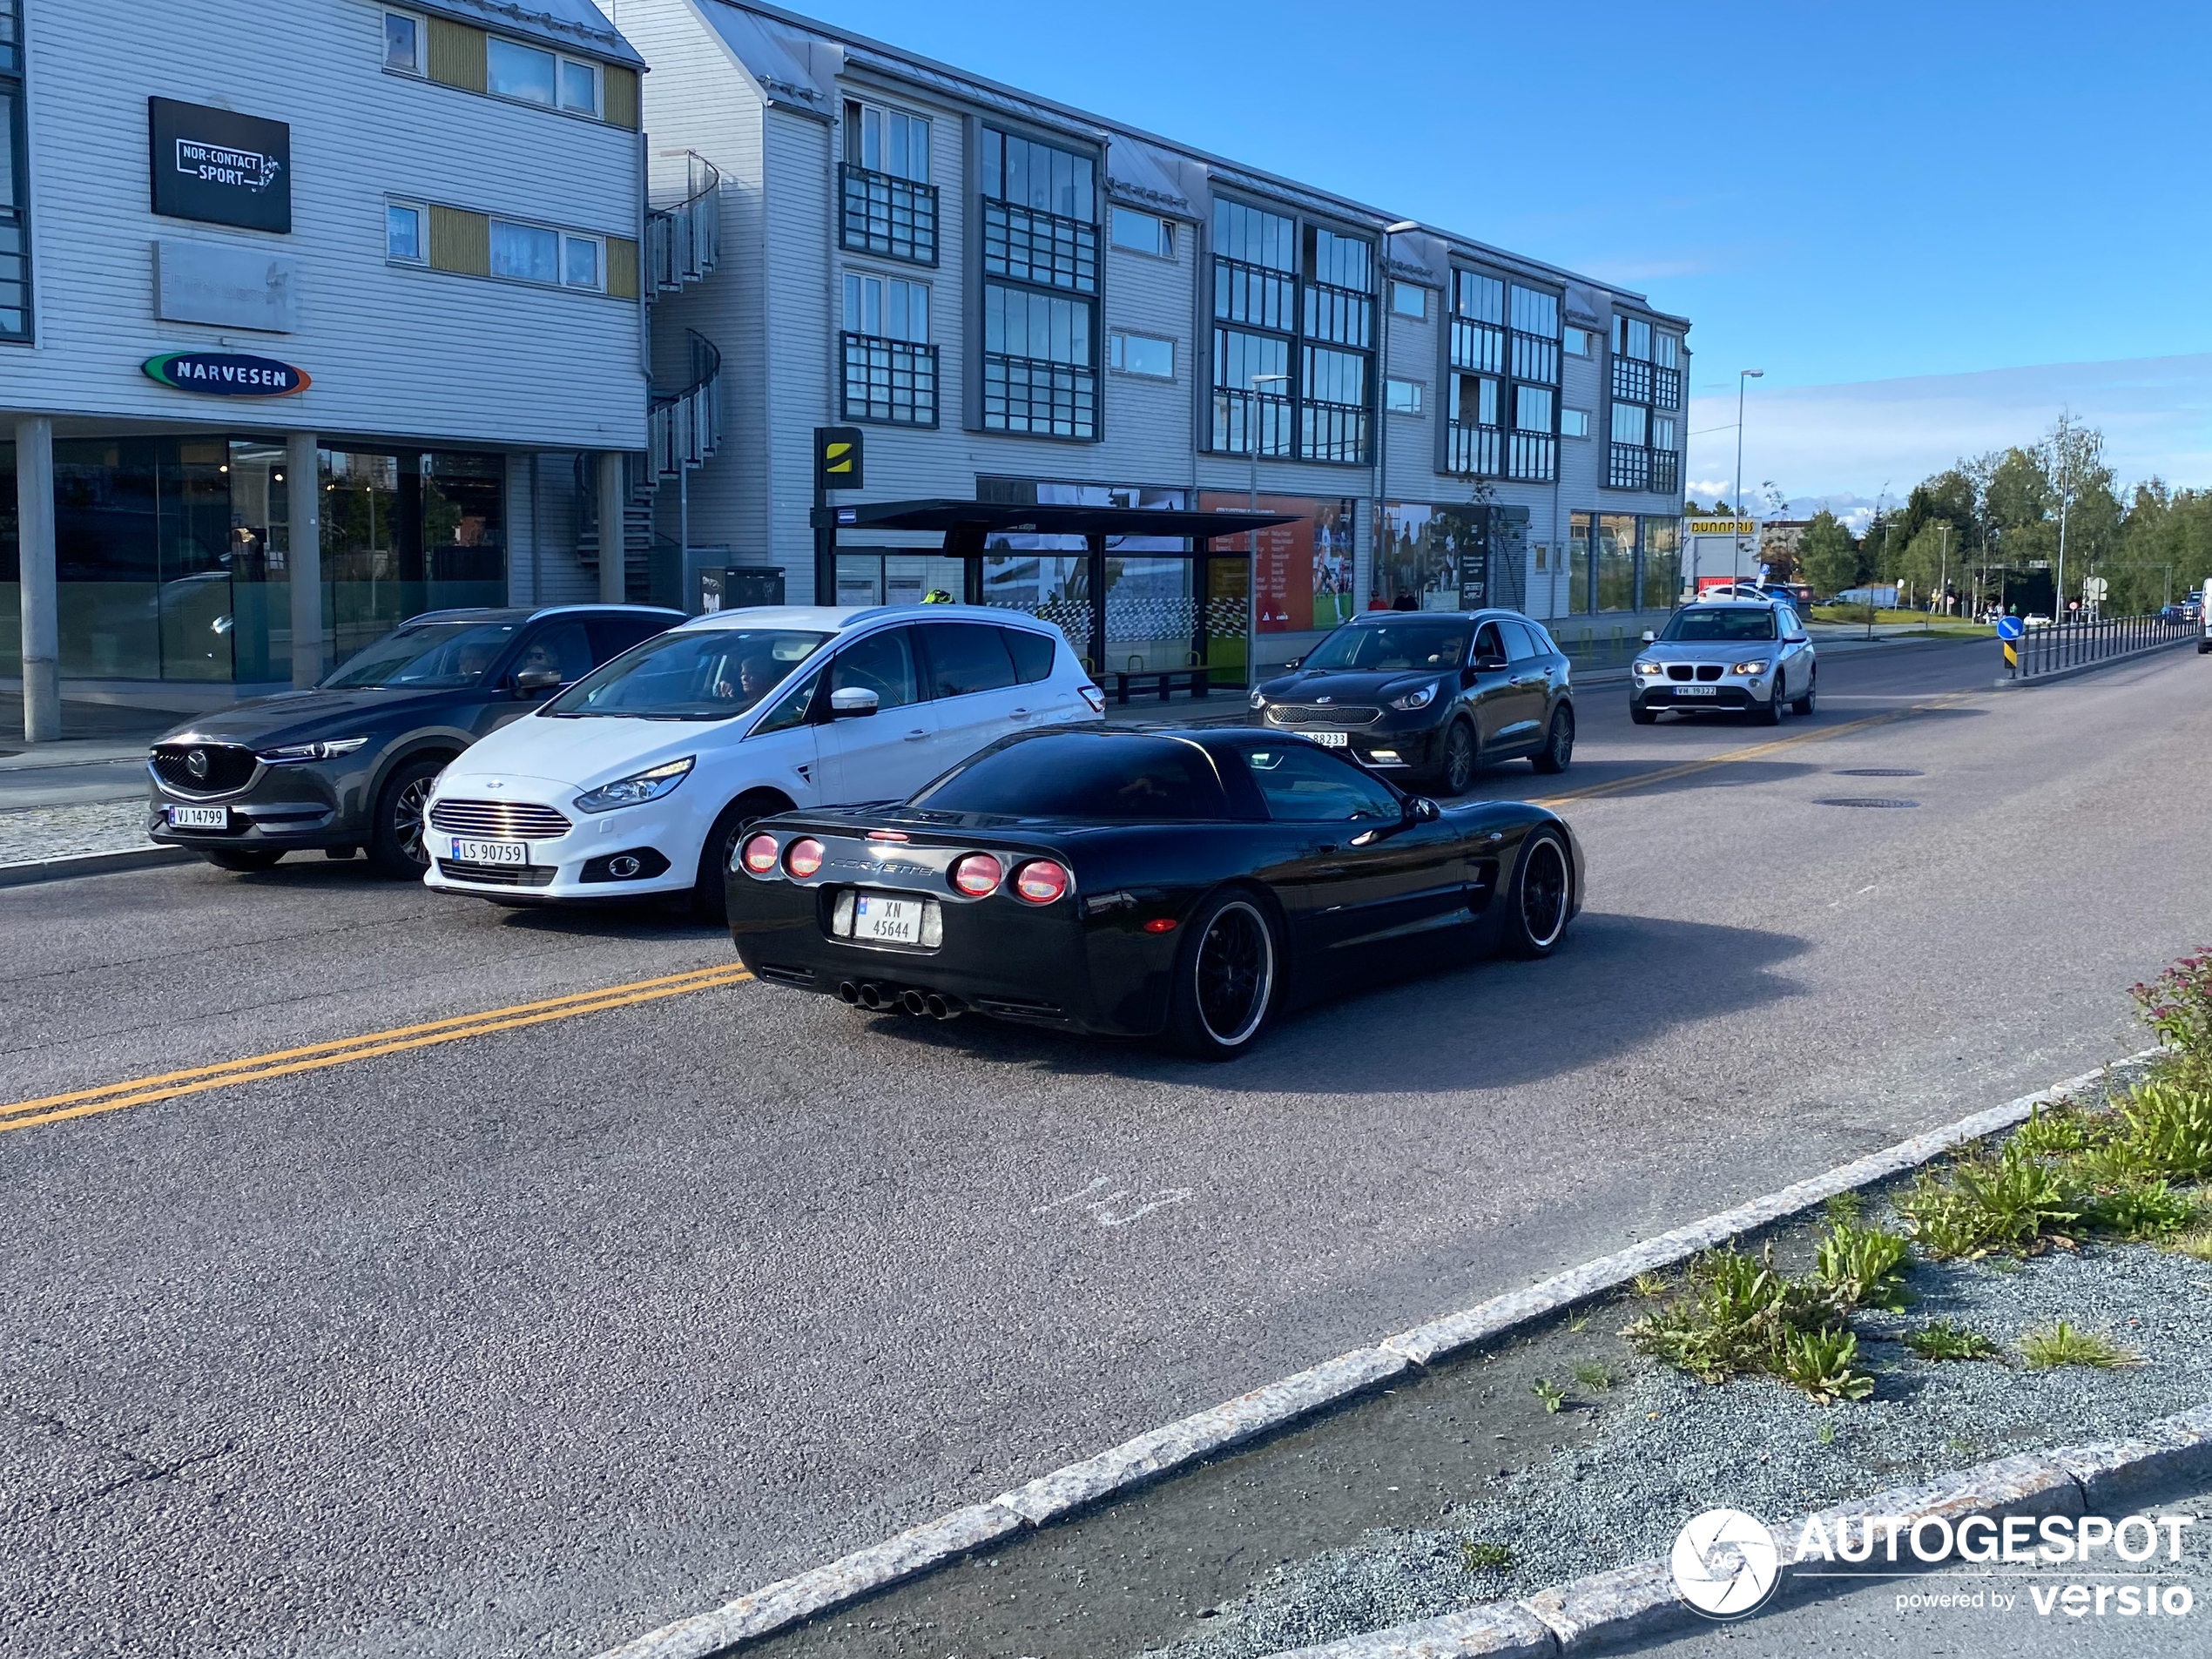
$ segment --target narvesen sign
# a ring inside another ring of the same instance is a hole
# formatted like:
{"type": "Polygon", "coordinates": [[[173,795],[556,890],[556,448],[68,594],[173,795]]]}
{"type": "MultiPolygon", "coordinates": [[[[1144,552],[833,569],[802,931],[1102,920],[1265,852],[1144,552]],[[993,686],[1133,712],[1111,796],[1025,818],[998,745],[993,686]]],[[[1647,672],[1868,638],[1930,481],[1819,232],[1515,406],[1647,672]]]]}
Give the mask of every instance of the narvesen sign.
{"type": "Polygon", "coordinates": [[[255,355],[204,352],[182,352],[149,358],[142,366],[144,373],[158,382],[182,391],[221,396],[269,397],[293,395],[311,385],[310,376],[297,368],[280,361],[255,355]]]}

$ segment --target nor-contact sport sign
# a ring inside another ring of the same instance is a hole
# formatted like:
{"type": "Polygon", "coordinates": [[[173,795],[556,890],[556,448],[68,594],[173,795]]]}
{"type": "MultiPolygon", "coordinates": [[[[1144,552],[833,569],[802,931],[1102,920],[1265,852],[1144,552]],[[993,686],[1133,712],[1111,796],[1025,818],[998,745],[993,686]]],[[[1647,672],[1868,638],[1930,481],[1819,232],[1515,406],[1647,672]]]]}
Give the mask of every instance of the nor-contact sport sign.
{"type": "Polygon", "coordinates": [[[251,354],[210,352],[177,352],[152,357],[141,366],[145,374],[158,382],[182,391],[218,396],[273,397],[297,395],[311,384],[311,377],[303,370],[278,360],[251,354]]]}

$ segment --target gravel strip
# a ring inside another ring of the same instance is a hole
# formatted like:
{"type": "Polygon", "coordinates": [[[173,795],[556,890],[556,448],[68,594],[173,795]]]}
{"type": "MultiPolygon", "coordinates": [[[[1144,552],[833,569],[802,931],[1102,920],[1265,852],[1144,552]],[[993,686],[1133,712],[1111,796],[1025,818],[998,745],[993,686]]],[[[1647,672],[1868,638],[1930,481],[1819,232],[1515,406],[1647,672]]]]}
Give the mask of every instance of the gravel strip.
{"type": "Polygon", "coordinates": [[[127,800],[0,809],[0,863],[60,858],[150,846],[146,830],[147,807],[142,797],[127,800]]]}
{"type": "MultiPolygon", "coordinates": [[[[1371,1531],[1355,1544],[1276,1568],[1239,1602],[1219,1608],[1215,1629],[1161,1651],[1180,1659],[1250,1659],[1514,1596],[1666,1554],[1683,1519],[1721,1502],[1777,1521],[2011,1453],[2116,1437],[2206,1400],[2212,1365],[2212,1265],[2141,1246],[2116,1246],[2008,1264],[1918,1265],[1908,1277],[1918,1299],[1908,1313],[1858,1315],[1864,1359],[1878,1380],[1872,1400],[1828,1408],[1766,1379],[1708,1386],[1630,1355],[1622,1342],[1611,1390],[1570,1385],[1571,1410],[1595,1406],[1592,1438],[1535,1467],[1493,1478],[1463,1497],[1437,1528],[1371,1531]],[[2079,1326],[2107,1329],[2144,1359],[2127,1370],[2030,1372],[2012,1362],[1924,1363],[1901,1345],[1906,1329],[1948,1316],[2009,1346],[2025,1330],[2062,1316],[2079,1326]],[[1470,1552],[1487,1544],[1511,1551],[1511,1565],[1475,1567],[1470,1552]]],[[[1627,1299],[1592,1310],[1592,1324],[1618,1327],[1641,1310],[1627,1299]]],[[[1810,1230],[1794,1229],[1777,1242],[1785,1258],[1810,1230]]]]}

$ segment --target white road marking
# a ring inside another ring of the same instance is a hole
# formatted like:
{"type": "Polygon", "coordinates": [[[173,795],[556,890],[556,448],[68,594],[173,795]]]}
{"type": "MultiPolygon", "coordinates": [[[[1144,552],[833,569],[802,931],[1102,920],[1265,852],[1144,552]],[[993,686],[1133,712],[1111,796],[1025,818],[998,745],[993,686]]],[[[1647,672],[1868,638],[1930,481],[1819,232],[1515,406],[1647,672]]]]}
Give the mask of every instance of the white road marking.
{"type": "Polygon", "coordinates": [[[1188,1201],[1193,1195],[1194,1189],[1162,1189],[1143,1195],[1143,1201],[1124,1214],[1114,1214],[1109,1207],[1134,1196],[1130,1189],[1116,1187],[1110,1191],[1102,1190],[1113,1186],[1114,1177],[1102,1175],[1078,1190],[1030,1209],[1031,1216],[1042,1216],[1064,1206],[1076,1204],[1090,1212],[1092,1217],[1101,1227],[1127,1226],[1151,1212],[1188,1201]]]}
{"type": "Polygon", "coordinates": [[[1126,1225],[1153,1211],[1187,1201],[1191,1197],[1193,1189],[1170,1189],[1150,1195],[1150,1200],[1125,1216],[1115,1217],[1101,1211],[1095,1217],[1101,1226],[1116,1227],[1126,1225]]]}

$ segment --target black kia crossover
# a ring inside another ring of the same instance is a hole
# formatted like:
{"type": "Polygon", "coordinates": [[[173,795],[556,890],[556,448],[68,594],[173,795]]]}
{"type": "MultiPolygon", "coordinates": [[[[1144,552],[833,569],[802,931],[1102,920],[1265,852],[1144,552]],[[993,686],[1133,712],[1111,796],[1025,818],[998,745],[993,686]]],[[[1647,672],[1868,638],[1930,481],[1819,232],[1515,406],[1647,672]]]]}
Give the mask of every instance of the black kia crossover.
{"type": "Polygon", "coordinates": [[[223,869],[266,870],[290,851],[320,849],[338,859],[364,849],[377,867],[395,877],[419,877],[426,867],[421,816],[432,779],[464,748],[631,647],[685,620],[683,612],[651,606],[578,605],[539,609],[455,609],[417,615],[354,655],[314,688],[252,699],[189,720],[154,743],[149,757],[152,792],[149,832],[154,841],[188,847],[223,869]]]}

